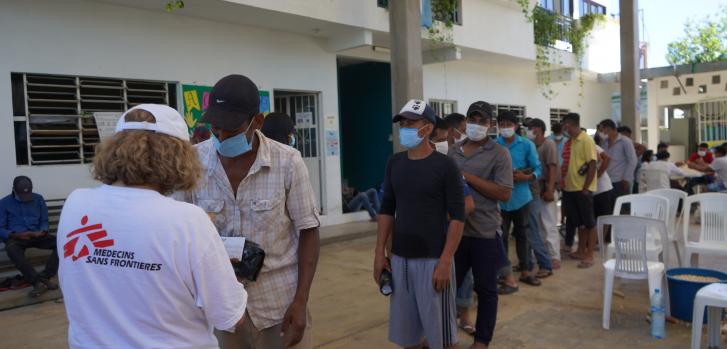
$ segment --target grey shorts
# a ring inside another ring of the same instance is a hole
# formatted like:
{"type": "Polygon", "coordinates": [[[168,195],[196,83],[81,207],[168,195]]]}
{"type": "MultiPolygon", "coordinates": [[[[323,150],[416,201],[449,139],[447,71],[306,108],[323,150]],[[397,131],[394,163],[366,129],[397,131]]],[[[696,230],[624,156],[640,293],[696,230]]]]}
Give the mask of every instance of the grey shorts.
{"type": "Polygon", "coordinates": [[[454,265],[452,269],[452,279],[448,288],[443,292],[439,293],[433,288],[432,278],[438,259],[409,259],[393,256],[391,263],[394,290],[390,300],[389,340],[402,347],[411,347],[421,344],[426,339],[430,348],[442,348],[455,345],[457,341],[456,309],[455,300],[455,279],[454,265]]]}

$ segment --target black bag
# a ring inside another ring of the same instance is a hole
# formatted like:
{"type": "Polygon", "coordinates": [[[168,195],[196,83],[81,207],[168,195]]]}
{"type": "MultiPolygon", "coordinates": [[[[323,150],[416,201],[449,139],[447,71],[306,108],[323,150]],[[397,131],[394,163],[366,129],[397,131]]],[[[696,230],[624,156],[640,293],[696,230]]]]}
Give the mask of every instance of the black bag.
{"type": "Polygon", "coordinates": [[[233,263],[233,268],[236,275],[251,281],[256,281],[258,275],[264,263],[265,255],[265,251],[256,243],[246,239],[241,258],[239,263],[233,263]]]}

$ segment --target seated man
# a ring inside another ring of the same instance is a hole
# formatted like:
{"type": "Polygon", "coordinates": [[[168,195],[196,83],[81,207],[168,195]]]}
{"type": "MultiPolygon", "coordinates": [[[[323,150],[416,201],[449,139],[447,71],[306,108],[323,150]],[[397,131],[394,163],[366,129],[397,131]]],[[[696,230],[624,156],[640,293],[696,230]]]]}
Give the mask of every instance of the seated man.
{"type": "MultiPolygon", "coordinates": [[[[679,177],[688,177],[675,163],[669,161],[670,153],[665,151],[656,154],[656,161],[653,161],[647,164],[642,167],[643,170],[658,170],[666,172],[671,178],[672,176],[679,177]]],[[[645,176],[645,172],[642,171],[640,176],[641,188],[640,192],[645,192],[651,189],[647,188],[647,182],[645,176]]],[[[669,182],[660,184],[662,188],[670,187],[682,190],[684,189],[676,183],[676,187],[670,180],[669,182]]]]}
{"type": "Polygon", "coordinates": [[[352,212],[356,212],[363,208],[367,210],[372,221],[376,221],[376,218],[380,209],[380,201],[378,195],[377,190],[373,188],[369,189],[365,192],[358,192],[355,188],[344,186],[342,190],[343,192],[343,200],[344,208],[346,208],[352,212]]]}
{"type": "MultiPolygon", "coordinates": [[[[711,164],[695,162],[693,163],[688,163],[689,167],[704,172],[713,172],[717,174],[717,178],[712,181],[707,180],[707,191],[714,192],[724,191],[726,188],[724,180],[727,180],[727,156],[727,148],[724,144],[719,146],[715,147],[715,155],[716,157],[711,164]]],[[[693,180],[695,181],[690,181],[690,185],[687,192],[691,192],[691,186],[695,184],[701,184],[706,181],[693,180]]],[[[706,176],[704,177],[698,177],[703,180],[706,176]]]]}
{"type": "Polygon", "coordinates": [[[714,159],[713,154],[709,151],[709,147],[707,143],[700,143],[697,152],[693,153],[688,159],[688,163],[696,163],[700,162],[708,164],[712,163],[714,159]]]}
{"type": "Polygon", "coordinates": [[[55,235],[49,235],[48,210],[43,197],[32,192],[32,183],[29,177],[19,176],[13,180],[13,193],[0,200],[0,238],[6,243],[6,251],[10,259],[22,274],[25,280],[33,286],[33,290],[28,295],[32,297],[37,297],[48,290],[58,289],[57,285],[50,280],[58,271],[58,257],[56,249],[56,239],[55,235]],[[46,262],[45,270],[38,274],[24,255],[27,248],[51,249],[52,253],[46,262]]]}

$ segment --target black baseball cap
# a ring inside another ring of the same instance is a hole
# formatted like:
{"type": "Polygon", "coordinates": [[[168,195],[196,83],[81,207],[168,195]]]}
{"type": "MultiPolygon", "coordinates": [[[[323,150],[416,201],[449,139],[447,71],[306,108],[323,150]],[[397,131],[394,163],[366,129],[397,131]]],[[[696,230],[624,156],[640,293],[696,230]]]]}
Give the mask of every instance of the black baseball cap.
{"type": "Polygon", "coordinates": [[[436,125],[438,118],[435,111],[427,104],[421,100],[412,99],[404,106],[398,114],[393,117],[393,122],[399,122],[403,118],[414,120],[424,119],[436,125]]]}
{"type": "Polygon", "coordinates": [[[258,88],[250,79],[242,75],[236,74],[223,77],[215,84],[210,94],[208,108],[200,120],[201,122],[208,123],[226,130],[233,130],[238,128],[246,121],[260,112],[260,100],[258,88]]]}
{"type": "Polygon", "coordinates": [[[28,202],[33,200],[33,193],[32,191],[33,187],[32,182],[29,177],[25,176],[19,176],[14,179],[13,184],[13,191],[20,200],[24,202],[28,202]]]}
{"type": "Polygon", "coordinates": [[[471,104],[468,108],[466,116],[468,117],[474,114],[478,114],[484,117],[489,118],[493,118],[494,116],[493,110],[492,106],[488,103],[483,101],[478,101],[471,104]]]}

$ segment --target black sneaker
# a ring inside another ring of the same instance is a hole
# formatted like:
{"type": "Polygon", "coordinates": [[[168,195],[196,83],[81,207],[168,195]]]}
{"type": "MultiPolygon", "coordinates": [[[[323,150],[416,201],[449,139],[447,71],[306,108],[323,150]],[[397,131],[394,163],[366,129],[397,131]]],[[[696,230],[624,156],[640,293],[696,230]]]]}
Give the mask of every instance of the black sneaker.
{"type": "Polygon", "coordinates": [[[36,282],[33,286],[33,290],[31,290],[28,294],[28,296],[32,298],[36,298],[48,291],[48,287],[42,282],[36,282]]]}

